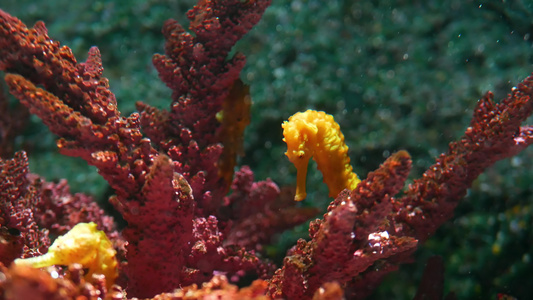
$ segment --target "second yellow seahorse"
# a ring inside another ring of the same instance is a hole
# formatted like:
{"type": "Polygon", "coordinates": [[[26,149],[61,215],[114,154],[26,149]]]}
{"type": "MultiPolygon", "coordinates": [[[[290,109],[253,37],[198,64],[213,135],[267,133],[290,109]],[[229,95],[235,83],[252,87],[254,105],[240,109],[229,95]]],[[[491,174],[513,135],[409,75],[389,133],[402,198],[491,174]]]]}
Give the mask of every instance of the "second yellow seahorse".
{"type": "Polygon", "coordinates": [[[97,230],[97,224],[92,223],[80,223],[76,225],[63,236],[59,236],[49,248],[48,252],[41,256],[15,260],[14,264],[40,268],[55,265],[66,265],[78,263],[89,270],[85,276],[89,280],[93,274],[103,274],[106,278],[107,288],[111,287],[118,275],[116,253],[111,242],[103,231],[97,230]]]}
{"type": "Polygon", "coordinates": [[[295,166],[297,170],[297,184],[295,198],[296,201],[300,201],[306,198],[306,179],[308,162],[311,157],[316,161],[318,169],[322,172],[324,181],[327,185],[329,189],[329,197],[336,197],[338,193],[346,188],[352,190],[356,187],[360,180],[353,171],[348,154],[348,148],[344,142],[344,138],[339,125],[332,116],[322,111],[308,110],[304,112],[299,112],[295,114],[282,124],[284,140],[287,144],[288,149],[286,154],[289,159],[295,166]]]}

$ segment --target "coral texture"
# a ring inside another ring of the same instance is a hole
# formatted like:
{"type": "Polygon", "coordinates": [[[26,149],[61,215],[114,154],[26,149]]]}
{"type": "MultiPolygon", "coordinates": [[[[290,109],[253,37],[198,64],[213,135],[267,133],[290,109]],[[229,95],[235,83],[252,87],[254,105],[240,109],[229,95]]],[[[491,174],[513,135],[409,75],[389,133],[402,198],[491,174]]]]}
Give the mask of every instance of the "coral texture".
{"type": "Polygon", "coordinates": [[[34,211],[39,201],[38,187],[30,181],[27,177],[29,171],[27,157],[24,152],[17,152],[13,159],[5,160],[0,158],[0,209],[1,241],[0,245],[1,263],[8,264],[18,257],[29,257],[45,253],[50,243],[47,230],[39,227],[34,217],[34,211]]]}
{"type": "Polygon", "coordinates": [[[169,111],[138,102],[139,113],[123,116],[105,78],[99,48],[90,48],[86,62],[77,62],[70,49],[49,38],[43,22],[29,28],[16,18],[0,10],[0,69],[6,73],[5,80],[10,92],[59,137],[57,145],[61,153],[82,158],[95,167],[116,194],[109,199],[127,223],[119,236],[110,219],[84,195],[70,195],[66,182],[48,183],[30,173],[24,151],[17,152],[13,159],[1,158],[0,249],[2,256],[0,299],[22,299],[30,293],[46,299],[96,298],[151,297],[158,299],[200,299],[212,297],[223,299],[320,299],[363,298],[376,288],[383,276],[409,261],[416,248],[453,214],[453,210],[477,176],[497,161],[517,154],[533,142],[533,129],[521,125],[533,110],[533,76],[526,78],[501,103],[495,103],[490,92],[479,101],[470,125],[463,136],[399,197],[393,197],[403,189],[412,164],[409,154],[404,151],[396,152],[352,190],[342,190],[331,203],[323,217],[310,223],[309,240],[301,239],[288,253],[279,269],[259,254],[274,235],[315,215],[318,210],[301,207],[284,195],[272,180],[254,182],[252,170],[244,166],[233,175],[234,158],[241,150],[242,132],[248,121],[249,98],[247,89],[238,79],[245,60],[243,54],[230,55],[233,45],[257,23],[270,1],[201,0],[187,15],[190,20],[189,32],[174,20],[167,21],[162,29],[166,40],[165,55],[154,55],[153,61],[161,79],[173,91],[169,111]],[[43,254],[50,245],[48,233],[63,234],[79,222],[94,222],[107,234],[117,251],[120,262],[118,285],[107,289],[104,276],[82,277],[83,267],[74,263],[64,269],[37,270],[14,265],[7,267],[15,258],[43,254]],[[249,287],[240,289],[232,284],[248,276],[259,278],[249,287]]]}

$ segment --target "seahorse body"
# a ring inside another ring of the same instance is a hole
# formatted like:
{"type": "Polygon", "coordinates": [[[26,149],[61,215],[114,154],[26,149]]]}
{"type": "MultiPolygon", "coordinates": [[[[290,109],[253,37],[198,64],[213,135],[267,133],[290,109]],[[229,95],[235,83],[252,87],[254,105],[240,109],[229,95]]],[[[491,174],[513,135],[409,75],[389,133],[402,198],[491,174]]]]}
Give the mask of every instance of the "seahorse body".
{"type": "Polygon", "coordinates": [[[47,253],[41,256],[22,259],[17,259],[13,262],[18,265],[24,265],[39,268],[55,265],[69,265],[74,263],[78,263],[89,270],[85,276],[88,280],[94,274],[103,274],[106,278],[108,288],[111,287],[118,275],[116,253],[111,243],[103,231],[97,230],[97,225],[92,222],[90,223],[80,223],[76,225],[69,231],[65,235],[58,237],[50,247],[47,253]]]}
{"type": "Polygon", "coordinates": [[[350,159],[347,154],[348,148],[345,143],[339,124],[335,122],[333,116],[321,111],[308,110],[304,112],[299,112],[295,114],[282,124],[284,140],[287,144],[288,149],[286,154],[289,159],[295,166],[297,170],[297,183],[295,200],[300,201],[306,198],[306,191],[305,186],[308,162],[311,157],[317,162],[317,168],[323,173],[323,181],[328,185],[330,197],[336,197],[338,193],[346,188],[353,190],[360,181],[350,164],[350,159]]]}
{"type": "Polygon", "coordinates": [[[237,162],[237,155],[244,156],[243,139],[244,130],[250,123],[250,116],[251,100],[249,90],[249,86],[245,85],[240,79],[237,79],[231,89],[228,96],[224,99],[223,106],[223,110],[216,114],[217,121],[221,122],[221,129],[218,133],[223,146],[223,151],[219,158],[217,165],[219,170],[219,176],[225,180],[229,188],[233,179],[234,169],[237,162]]]}

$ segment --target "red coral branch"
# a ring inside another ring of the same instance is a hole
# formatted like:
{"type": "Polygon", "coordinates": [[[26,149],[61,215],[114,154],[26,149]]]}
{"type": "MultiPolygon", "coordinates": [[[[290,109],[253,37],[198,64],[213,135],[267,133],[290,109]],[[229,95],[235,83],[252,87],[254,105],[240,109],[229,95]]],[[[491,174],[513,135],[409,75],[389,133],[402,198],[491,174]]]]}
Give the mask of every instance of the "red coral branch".
{"type": "Polygon", "coordinates": [[[117,242],[119,237],[112,217],[105,215],[104,211],[97,204],[92,197],[79,193],[72,195],[67,181],[64,178],[57,183],[43,181],[38,175],[31,174],[28,179],[35,185],[39,187],[39,191],[40,201],[33,206],[35,219],[39,227],[49,229],[51,234],[55,236],[63,235],[79,223],[84,223],[93,222],[98,225],[98,229],[103,231],[113,240],[117,242]]]}
{"type": "Polygon", "coordinates": [[[533,109],[533,75],[530,75],[514,89],[508,97],[497,104],[493,102],[493,94],[489,92],[477,103],[471,123],[464,135],[459,141],[450,144],[448,153],[441,155],[433,166],[428,169],[420,179],[416,180],[408,189],[403,197],[397,199],[395,206],[396,215],[395,220],[401,227],[402,234],[412,236],[424,242],[435,230],[453,215],[453,211],[460,199],[464,196],[474,180],[487,168],[502,159],[515,155],[528,146],[533,142],[533,135],[530,127],[521,127],[521,125],[531,113],[533,109]]]}
{"type": "MultiPolygon", "coordinates": [[[[450,143],[449,150],[446,154],[442,154],[432,166],[418,179],[410,185],[402,197],[393,200],[393,209],[389,217],[392,221],[393,231],[397,236],[413,237],[422,242],[434,234],[435,230],[452,217],[455,208],[479,174],[499,160],[515,155],[530,145],[533,141],[533,136],[530,126],[520,126],[533,111],[533,74],[519,84],[506,99],[497,104],[493,100],[493,95],[489,92],[477,102],[472,120],[463,137],[456,142],[450,143]]],[[[395,265],[402,262],[409,262],[409,257],[404,255],[397,255],[379,267],[382,271],[376,274],[373,269],[363,273],[361,277],[349,284],[350,294],[360,299],[367,295],[378,286],[382,279],[389,271],[383,272],[383,269],[395,270],[395,265]]]]}
{"type": "Polygon", "coordinates": [[[388,214],[392,205],[390,195],[394,195],[401,189],[410,169],[411,164],[410,157],[404,150],[394,154],[381,165],[379,169],[371,173],[351,193],[343,192],[332,202],[322,220],[318,220],[311,224],[309,232],[312,239],[308,242],[300,240],[297,245],[285,259],[282,268],[278,270],[270,282],[269,293],[273,298],[304,299],[309,299],[321,285],[329,281],[337,281],[343,284],[350,280],[379,260],[385,259],[399,253],[411,253],[417,245],[417,241],[411,238],[394,236],[393,231],[389,233],[388,214]]]}
{"type": "Polygon", "coordinates": [[[14,158],[9,160],[0,159],[0,262],[7,265],[13,261],[16,257],[29,257],[45,253],[50,243],[47,230],[38,228],[34,218],[34,208],[39,202],[38,188],[30,182],[27,177],[29,172],[27,156],[24,152],[17,152],[14,158]]]}
{"type": "Polygon", "coordinates": [[[247,249],[259,251],[263,250],[263,245],[268,245],[275,234],[291,228],[308,220],[318,214],[319,210],[315,208],[307,207],[296,207],[297,202],[293,201],[294,193],[287,197],[280,195],[280,190],[271,180],[267,179],[266,181],[254,182],[253,174],[249,167],[244,166],[237,172],[232,185],[232,194],[224,198],[227,205],[225,213],[229,218],[230,222],[226,229],[230,231],[225,241],[225,245],[237,245],[247,249]]]}
{"type": "Polygon", "coordinates": [[[174,172],[172,162],[168,157],[161,155],[156,158],[145,178],[145,183],[139,194],[138,198],[144,200],[140,202],[129,202],[125,206],[116,196],[109,200],[116,205],[124,218],[128,223],[128,227],[123,230],[123,235],[128,242],[126,275],[128,279],[128,292],[143,297],[152,296],[158,292],[171,290],[180,285],[181,281],[187,279],[186,272],[185,260],[190,250],[190,241],[192,237],[192,223],[194,208],[194,203],[191,197],[191,189],[182,176],[174,172]]]}
{"type": "MultiPolygon", "coordinates": [[[[170,112],[159,110],[139,102],[138,109],[141,113],[143,130],[150,138],[175,161],[179,161],[176,170],[194,185],[193,194],[201,214],[206,215],[213,214],[223,204],[221,200],[226,192],[231,179],[226,175],[228,171],[223,171],[220,178],[217,163],[222,152],[219,142],[231,142],[235,140],[226,141],[227,135],[215,114],[223,110],[223,105],[245,64],[245,56],[239,53],[228,59],[228,55],[234,44],[258,22],[270,1],[264,0],[241,1],[237,0],[222,1],[207,0],[201,1],[187,14],[191,21],[189,29],[192,33],[187,32],[176,20],[169,20],[164,24],[163,33],[166,38],[165,55],[154,55],[153,62],[161,79],[173,90],[170,112]]],[[[231,160],[226,150],[224,161],[231,160]]],[[[236,147],[229,143],[227,147],[236,147]]],[[[237,134],[242,135],[242,129],[237,134]]],[[[232,152],[233,157],[238,153],[232,152]]]]}

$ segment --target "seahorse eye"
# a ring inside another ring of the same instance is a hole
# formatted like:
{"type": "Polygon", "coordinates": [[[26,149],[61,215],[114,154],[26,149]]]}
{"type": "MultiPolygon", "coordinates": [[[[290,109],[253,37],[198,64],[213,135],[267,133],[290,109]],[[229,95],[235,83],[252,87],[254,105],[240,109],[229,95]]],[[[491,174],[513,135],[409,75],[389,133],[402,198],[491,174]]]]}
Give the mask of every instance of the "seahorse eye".
{"type": "Polygon", "coordinates": [[[8,233],[13,236],[20,236],[21,233],[20,230],[19,230],[15,228],[8,228],[8,233]]]}

